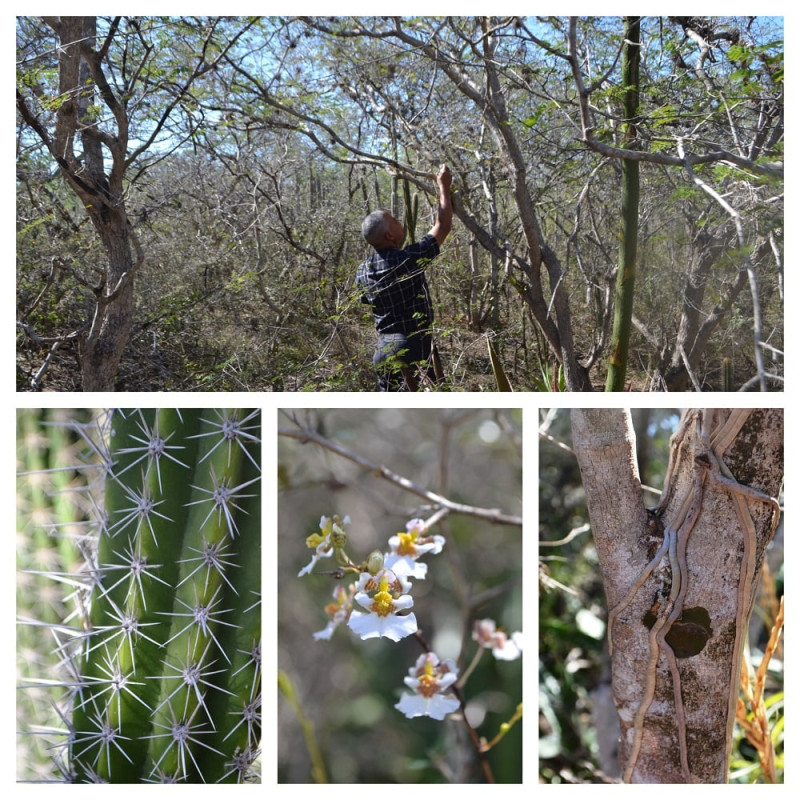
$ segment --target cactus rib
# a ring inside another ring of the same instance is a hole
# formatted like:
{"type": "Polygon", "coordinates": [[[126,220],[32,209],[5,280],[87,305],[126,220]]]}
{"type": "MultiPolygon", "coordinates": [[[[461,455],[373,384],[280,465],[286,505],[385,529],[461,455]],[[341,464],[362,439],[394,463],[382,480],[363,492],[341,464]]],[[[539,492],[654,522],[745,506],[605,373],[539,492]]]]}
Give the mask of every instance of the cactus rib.
{"type": "Polygon", "coordinates": [[[251,763],[260,753],[260,414],[258,410],[143,409],[115,410],[108,415],[104,437],[92,446],[104,474],[103,500],[96,515],[99,534],[88,550],[88,565],[81,573],[82,589],[76,591],[77,610],[61,632],[65,640],[62,652],[73,679],[59,684],[68,690],[61,712],[67,736],[54,755],[66,780],[79,783],[92,782],[242,782],[259,778],[251,763]]]}

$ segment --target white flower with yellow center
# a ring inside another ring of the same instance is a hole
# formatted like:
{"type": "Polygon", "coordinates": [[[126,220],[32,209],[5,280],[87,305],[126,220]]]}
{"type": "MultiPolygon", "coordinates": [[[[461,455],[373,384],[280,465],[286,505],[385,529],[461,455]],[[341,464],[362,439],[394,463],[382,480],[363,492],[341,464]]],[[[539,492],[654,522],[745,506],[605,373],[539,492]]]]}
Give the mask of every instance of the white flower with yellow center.
{"type": "Polygon", "coordinates": [[[355,584],[351,584],[348,591],[342,585],[337,585],[333,592],[333,596],[334,602],[328,603],[324,609],[330,618],[325,628],[312,634],[315,640],[329,640],[337,626],[347,620],[352,610],[353,595],[355,590],[355,584]]]}
{"type": "Polygon", "coordinates": [[[409,718],[420,716],[428,716],[434,719],[443,720],[447,714],[458,710],[460,702],[454,695],[444,693],[457,681],[458,670],[454,662],[450,659],[440,661],[434,652],[428,652],[421,655],[409,670],[409,675],[403,679],[407,687],[413,690],[413,694],[405,692],[395,707],[409,718]]]}
{"type": "Polygon", "coordinates": [[[413,606],[413,598],[407,593],[410,589],[410,583],[387,568],[382,568],[374,576],[367,572],[362,573],[356,586],[354,599],[366,612],[355,609],[351,612],[347,625],[363,639],[385,637],[397,641],[417,631],[417,622],[413,612],[402,616],[398,612],[405,611],[413,606]]]}
{"type": "Polygon", "coordinates": [[[335,535],[347,536],[340,525],[344,525],[350,522],[349,515],[340,521],[338,517],[328,517],[324,515],[320,519],[320,533],[314,533],[307,537],[306,542],[307,546],[315,551],[310,562],[298,573],[298,577],[309,574],[319,559],[330,557],[334,552],[334,543],[331,538],[335,535]]]}
{"type": "Polygon", "coordinates": [[[522,646],[522,632],[515,632],[510,635],[501,630],[497,630],[495,621],[491,619],[475,620],[472,638],[479,643],[481,647],[490,649],[497,660],[514,660],[521,656],[522,646]]]}
{"type": "Polygon", "coordinates": [[[441,552],[446,540],[441,535],[425,536],[427,529],[423,520],[419,519],[412,519],[406,525],[406,533],[399,533],[389,539],[390,553],[386,555],[385,565],[394,570],[397,574],[418,579],[425,579],[427,571],[427,565],[416,561],[420,556],[428,554],[437,554],[441,552]]]}

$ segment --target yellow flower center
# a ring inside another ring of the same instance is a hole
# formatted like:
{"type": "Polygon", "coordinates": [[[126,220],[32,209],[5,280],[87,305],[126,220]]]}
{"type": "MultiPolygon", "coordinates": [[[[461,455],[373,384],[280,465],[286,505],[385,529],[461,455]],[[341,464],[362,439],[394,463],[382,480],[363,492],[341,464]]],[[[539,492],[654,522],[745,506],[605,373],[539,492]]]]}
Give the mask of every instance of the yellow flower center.
{"type": "Polygon", "coordinates": [[[437,693],[438,689],[438,680],[433,673],[433,665],[431,659],[426,659],[423,674],[419,676],[419,682],[418,693],[426,697],[430,697],[437,693]]]}
{"type": "Polygon", "coordinates": [[[434,676],[422,675],[419,680],[419,685],[417,689],[418,693],[426,697],[431,697],[437,693],[438,689],[438,681],[434,676]]]}
{"type": "Polygon", "coordinates": [[[374,596],[372,608],[379,616],[384,617],[393,611],[393,596],[388,592],[381,591],[374,596]]]}
{"type": "Polygon", "coordinates": [[[388,590],[388,579],[384,576],[380,578],[379,591],[374,595],[372,607],[373,611],[383,618],[394,610],[393,603],[394,599],[392,595],[388,590]]]}
{"type": "Polygon", "coordinates": [[[414,555],[416,552],[417,533],[414,531],[410,533],[398,533],[398,537],[400,541],[397,550],[397,555],[414,555]]]}

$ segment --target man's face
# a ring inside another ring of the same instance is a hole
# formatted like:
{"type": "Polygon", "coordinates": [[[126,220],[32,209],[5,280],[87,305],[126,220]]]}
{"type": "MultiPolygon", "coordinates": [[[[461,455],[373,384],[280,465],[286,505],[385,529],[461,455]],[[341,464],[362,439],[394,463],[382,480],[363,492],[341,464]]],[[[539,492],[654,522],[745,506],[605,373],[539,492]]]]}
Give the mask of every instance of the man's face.
{"type": "Polygon", "coordinates": [[[386,218],[388,223],[387,234],[387,240],[390,240],[397,248],[401,247],[405,238],[405,230],[403,224],[390,214],[386,213],[386,218]]]}

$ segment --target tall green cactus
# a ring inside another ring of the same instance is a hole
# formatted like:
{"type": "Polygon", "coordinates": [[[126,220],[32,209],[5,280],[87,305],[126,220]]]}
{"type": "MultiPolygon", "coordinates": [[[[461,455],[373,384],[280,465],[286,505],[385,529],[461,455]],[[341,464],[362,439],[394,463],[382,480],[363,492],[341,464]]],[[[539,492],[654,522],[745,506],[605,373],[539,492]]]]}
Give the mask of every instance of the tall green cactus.
{"type": "Polygon", "coordinates": [[[71,782],[191,782],[222,783],[258,779],[252,764],[258,754],[260,735],[260,426],[258,411],[149,409],[111,412],[103,441],[93,443],[104,478],[103,503],[99,515],[99,535],[87,553],[88,567],[81,573],[84,588],[76,594],[78,613],[59,629],[70,675],[68,707],[60,711],[68,729],[55,755],[64,778],[71,782]]]}
{"type": "Polygon", "coordinates": [[[412,194],[409,180],[403,179],[403,188],[405,215],[405,219],[406,241],[413,243],[416,239],[416,228],[418,219],[419,205],[419,197],[417,193],[412,194]]]}
{"type": "Polygon", "coordinates": [[[734,391],[734,372],[731,358],[725,357],[722,360],[721,368],[722,376],[722,391],[729,392],[734,391]]]}

